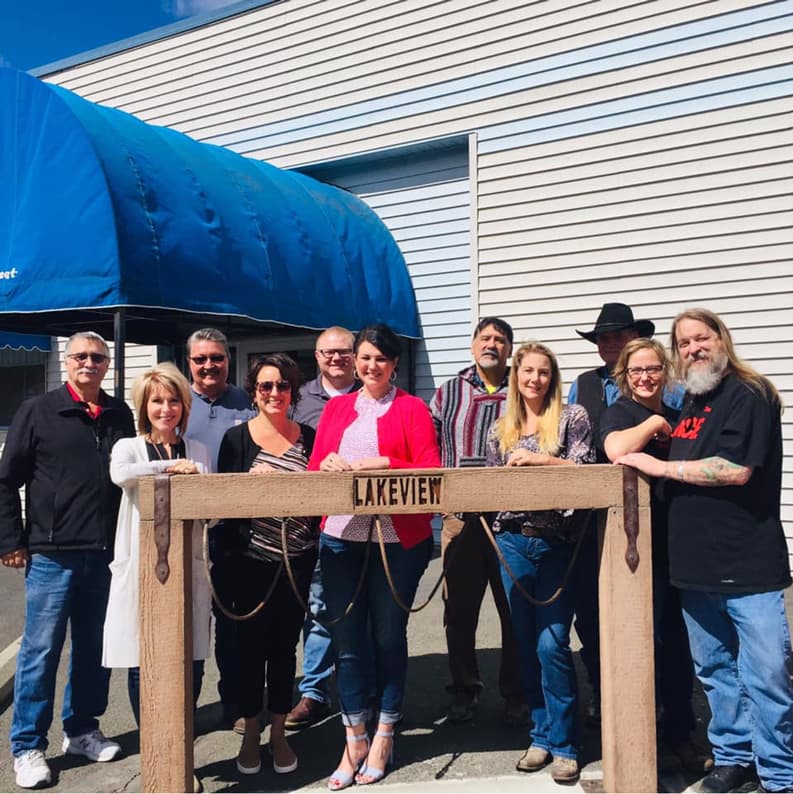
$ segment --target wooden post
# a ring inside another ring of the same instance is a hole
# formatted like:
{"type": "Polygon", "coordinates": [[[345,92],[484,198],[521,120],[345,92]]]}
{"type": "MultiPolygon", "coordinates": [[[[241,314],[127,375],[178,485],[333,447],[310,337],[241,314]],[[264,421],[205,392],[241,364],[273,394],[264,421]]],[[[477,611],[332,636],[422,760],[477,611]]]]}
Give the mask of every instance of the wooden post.
{"type": "MultiPolygon", "coordinates": [[[[657,792],[652,593],[652,560],[648,484],[640,479],[637,484],[643,498],[636,500],[636,490],[628,498],[634,503],[609,508],[602,543],[599,577],[599,585],[603,785],[606,792],[657,792]],[[626,557],[628,546],[624,514],[630,518],[631,510],[638,521],[636,544],[638,563],[632,572],[626,557]]],[[[624,470],[626,478],[637,478],[634,471],[624,470]]]]}
{"type": "Polygon", "coordinates": [[[140,545],[140,720],[141,788],[142,792],[193,792],[193,757],[192,594],[192,521],[170,520],[170,481],[166,474],[155,478],[155,520],[142,520],[140,545]],[[166,557],[168,568],[164,583],[158,578],[155,567],[163,562],[163,552],[158,553],[155,535],[157,531],[170,536],[166,557]]]}

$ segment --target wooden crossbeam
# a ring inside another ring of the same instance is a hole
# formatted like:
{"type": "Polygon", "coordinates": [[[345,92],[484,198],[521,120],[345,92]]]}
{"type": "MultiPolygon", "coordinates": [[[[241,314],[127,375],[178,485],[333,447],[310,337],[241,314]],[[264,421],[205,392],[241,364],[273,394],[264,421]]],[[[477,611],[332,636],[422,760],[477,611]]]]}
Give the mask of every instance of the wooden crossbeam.
{"type": "Polygon", "coordinates": [[[609,465],[410,470],[355,473],[298,473],[234,474],[181,477],[148,477],[140,479],[141,549],[140,598],[141,640],[141,763],[143,792],[179,792],[192,790],[193,767],[191,578],[192,574],[191,520],[207,518],[251,518],[266,515],[393,514],[594,508],[605,511],[607,518],[600,530],[601,554],[599,576],[601,657],[601,695],[604,789],[608,792],[650,792],[657,791],[653,646],[651,534],[648,483],[631,470],[609,465]]]}

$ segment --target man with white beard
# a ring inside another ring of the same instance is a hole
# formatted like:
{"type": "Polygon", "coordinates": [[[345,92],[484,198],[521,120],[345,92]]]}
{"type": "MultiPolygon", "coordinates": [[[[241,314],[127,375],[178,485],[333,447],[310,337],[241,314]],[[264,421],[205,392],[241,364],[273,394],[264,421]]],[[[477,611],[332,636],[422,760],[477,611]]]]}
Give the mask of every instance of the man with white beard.
{"type": "Polygon", "coordinates": [[[707,695],[712,715],[708,730],[716,765],[701,785],[705,792],[753,791],[760,777],[760,791],[793,791],[793,689],[790,678],[790,639],[782,591],[791,584],[786,544],[780,517],[782,467],[781,398],[772,383],[736,355],[729,330],[715,313],[696,308],[683,311],[674,321],[671,333],[672,358],[687,390],[681,417],[673,432],[668,462],[640,453],[627,454],[615,462],[635,467],[651,477],[664,478],[664,494],[669,503],[669,550],[671,583],[679,588],[696,671],[707,695]]]}

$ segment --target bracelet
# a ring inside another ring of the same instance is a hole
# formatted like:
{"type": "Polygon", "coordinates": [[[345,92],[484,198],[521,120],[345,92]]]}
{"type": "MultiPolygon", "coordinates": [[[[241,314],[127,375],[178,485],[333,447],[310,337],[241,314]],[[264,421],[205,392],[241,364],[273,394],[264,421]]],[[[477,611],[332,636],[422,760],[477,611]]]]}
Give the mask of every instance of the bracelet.
{"type": "Polygon", "coordinates": [[[685,481],[684,478],[684,463],[680,462],[678,466],[678,468],[677,472],[678,476],[681,481],[685,481]]]}

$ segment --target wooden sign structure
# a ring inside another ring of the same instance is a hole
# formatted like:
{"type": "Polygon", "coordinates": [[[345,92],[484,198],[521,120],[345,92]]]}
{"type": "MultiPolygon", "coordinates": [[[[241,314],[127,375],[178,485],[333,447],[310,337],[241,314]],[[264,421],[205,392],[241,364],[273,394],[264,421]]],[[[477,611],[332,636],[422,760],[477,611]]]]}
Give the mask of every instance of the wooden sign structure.
{"type": "Polygon", "coordinates": [[[407,470],[352,473],[301,473],[233,474],[180,477],[159,476],[140,479],[141,546],[140,599],[141,641],[141,759],[143,792],[192,792],[193,768],[191,583],[192,573],[191,526],[193,519],[299,515],[471,512],[507,510],[603,509],[599,578],[603,779],[606,792],[653,792],[657,790],[653,645],[652,573],[649,486],[634,470],[608,465],[407,470]]]}

